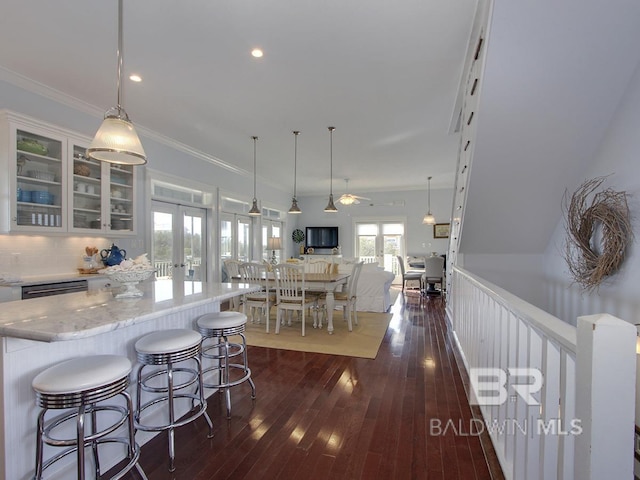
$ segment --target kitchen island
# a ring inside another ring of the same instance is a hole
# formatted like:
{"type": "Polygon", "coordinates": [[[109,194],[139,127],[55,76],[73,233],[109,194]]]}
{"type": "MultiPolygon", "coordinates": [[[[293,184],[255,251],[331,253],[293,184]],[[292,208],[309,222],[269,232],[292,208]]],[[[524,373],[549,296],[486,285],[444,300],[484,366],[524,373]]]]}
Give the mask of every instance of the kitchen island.
{"type": "MultiPolygon", "coordinates": [[[[193,328],[194,321],[199,315],[220,310],[221,303],[241,294],[257,290],[258,287],[245,284],[192,282],[164,280],[140,284],[145,295],[138,298],[116,299],[112,290],[107,289],[3,303],[0,312],[0,334],[2,338],[1,369],[2,379],[0,439],[0,480],[26,480],[32,477],[34,468],[36,419],[38,412],[30,382],[40,371],[63,360],[84,355],[103,354],[127,355],[136,369],[135,340],[152,331],[173,328],[193,328]]],[[[139,431],[135,439],[142,445],[152,436],[139,431]]],[[[108,453],[105,459],[101,454],[101,463],[107,468],[114,463],[108,453]]],[[[50,478],[69,478],[70,470],[64,471],[50,478]]],[[[45,449],[45,457],[51,452],[45,449]]]]}

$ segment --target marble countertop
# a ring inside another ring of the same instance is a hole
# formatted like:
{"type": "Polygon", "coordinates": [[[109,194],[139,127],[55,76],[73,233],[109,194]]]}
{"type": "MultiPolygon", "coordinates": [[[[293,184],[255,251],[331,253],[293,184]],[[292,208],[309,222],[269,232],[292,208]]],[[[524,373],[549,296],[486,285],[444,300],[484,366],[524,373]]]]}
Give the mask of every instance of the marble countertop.
{"type": "Polygon", "coordinates": [[[81,280],[106,277],[104,275],[98,274],[81,274],[78,272],[70,272],[72,273],[35,275],[20,277],[15,277],[14,281],[4,283],[0,280],[0,286],[20,286],[18,287],[50,283],[61,282],[77,280],[81,280]]]}
{"type": "Polygon", "coordinates": [[[15,301],[3,303],[0,312],[0,336],[12,337],[47,342],[71,340],[88,337],[143,322],[193,306],[214,301],[224,301],[247,292],[257,291],[259,286],[239,283],[208,283],[187,281],[175,283],[171,280],[158,280],[141,283],[138,288],[144,291],[143,297],[115,299],[115,293],[120,291],[120,287],[15,301]]]}

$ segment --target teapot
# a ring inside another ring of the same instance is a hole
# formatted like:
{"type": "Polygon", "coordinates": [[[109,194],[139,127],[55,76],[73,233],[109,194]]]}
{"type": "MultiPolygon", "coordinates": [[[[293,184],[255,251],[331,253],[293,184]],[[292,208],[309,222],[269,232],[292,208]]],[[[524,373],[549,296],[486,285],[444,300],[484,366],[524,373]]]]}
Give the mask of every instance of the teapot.
{"type": "Polygon", "coordinates": [[[104,249],[99,253],[105,266],[110,266],[119,265],[126,257],[126,251],[123,249],[121,249],[114,244],[113,243],[110,249],[104,249]]]}

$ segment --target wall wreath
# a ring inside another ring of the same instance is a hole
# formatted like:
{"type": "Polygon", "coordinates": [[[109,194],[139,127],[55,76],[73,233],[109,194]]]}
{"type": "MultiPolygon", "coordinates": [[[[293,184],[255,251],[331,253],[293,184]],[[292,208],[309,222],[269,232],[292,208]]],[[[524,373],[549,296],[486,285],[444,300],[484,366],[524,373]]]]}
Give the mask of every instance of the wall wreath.
{"type": "Polygon", "coordinates": [[[570,197],[566,191],[563,201],[563,209],[566,215],[566,230],[567,236],[564,256],[573,279],[586,291],[596,290],[605,279],[616,272],[624,260],[627,248],[633,237],[626,192],[607,189],[595,192],[607,177],[598,177],[585,181],[570,197]]]}

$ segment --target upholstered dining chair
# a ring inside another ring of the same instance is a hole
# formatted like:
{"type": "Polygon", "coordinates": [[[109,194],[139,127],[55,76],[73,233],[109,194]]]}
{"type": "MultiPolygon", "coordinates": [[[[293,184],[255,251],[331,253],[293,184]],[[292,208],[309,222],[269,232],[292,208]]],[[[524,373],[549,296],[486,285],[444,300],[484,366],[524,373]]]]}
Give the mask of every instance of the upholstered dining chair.
{"type": "MultiPolygon", "coordinates": [[[[338,291],[334,293],[335,306],[341,306],[343,309],[343,317],[347,322],[349,331],[352,331],[352,314],[353,316],[353,320],[357,326],[358,324],[357,309],[357,297],[356,295],[358,280],[364,264],[365,262],[361,261],[353,264],[351,272],[346,287],[343,291],[338,291]]],[[[326,295],[323,295],[319,300],[319,302],[323,308],[326,308],[326,295]]]]}
{"type": "Polygon", "coordinates": [[[271,307],[275,304],[276,296],[274,292],[270,290],[267,266],[262,263],[252,262],[247,262],[240,265],[240,272],[242,281],[251,284],[257,284],[261,286],[261,290],[257,292],[248,293],[243,296],[243,313],[250,319],[252,323],[260,323],[263,315],[265,317],[266,331],[269,334],[269,319],[271,307]],[[250,315],[246,315],[248,307],[250,315]],[[256,322],[256,312],[259,312],[257,316],[256,322]]]}
{"type": "Polygon", "coordinates": [[[398,255],[397,258],[401,273],[402,277],[402,291],[404,291],[407,281],[415,281],[422,282],[422,277],[423,271],[406,271],[404,263],[402,256],[398,255]]]}
{"type": "Polygon", "coordinates": [[[305,272],[303,265],[279,264],[274,266],[276,285],[276,304],[277,312],[275,334],[279,333],[280,327],[284,320],[283,314],[287,313],[290,325],[291,323],[291,315],[293,311],[297,311],[302,323],[301,331],[303,336],[305,336],[305,323],[306,313],[310,311],[316,300],[315,296],[309,297],[306,295],[305,272]]]}
{"type": "Polygon", "coordinates": [[[422,276],[422,282],[424,290],[426,294],[438,294],[441,292],[435,289],[435,284],[437,283],[441,285],[441,291],[444,286],[444,258],[439,256],[425,257],[425,270],[422,276]]]}

